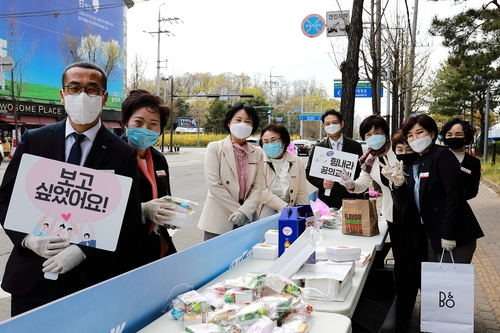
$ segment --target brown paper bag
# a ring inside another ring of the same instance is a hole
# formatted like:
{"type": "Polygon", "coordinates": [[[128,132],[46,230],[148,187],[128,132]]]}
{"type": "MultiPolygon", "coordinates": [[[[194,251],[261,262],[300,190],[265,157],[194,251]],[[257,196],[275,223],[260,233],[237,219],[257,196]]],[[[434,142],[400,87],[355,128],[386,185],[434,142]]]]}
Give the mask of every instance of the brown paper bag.
{"type": "Polygon", "coordinates": [[[380,232],[378,226],[378,218],[375,200],[365,199],[343,199],[342,206],[342,233],[351,235],[370,236],[380,235],[380,232]]]}

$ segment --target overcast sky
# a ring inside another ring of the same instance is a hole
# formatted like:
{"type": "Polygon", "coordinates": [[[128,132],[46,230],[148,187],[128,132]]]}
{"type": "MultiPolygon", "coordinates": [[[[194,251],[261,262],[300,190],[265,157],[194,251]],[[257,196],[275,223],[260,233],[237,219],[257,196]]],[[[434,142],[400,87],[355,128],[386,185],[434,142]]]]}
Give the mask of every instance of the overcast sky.
{"type": "MultiPolygon", "coordinates": [[[[352,0],[311,0],[307,1],[289,0],[255,0],[251,1],[231,0],[154,0],[150,1],[136,0],[135,6],[128,10],[128,50],[129,64],[136,53],[145,58],[148,63],[147,76],[152,78],[156,76],[158,35],[146,33],[158,31],[158,17],[160,12],[161,18],[180,18],[182,22],[172,24],[165,22],[161,24],[161,30],[169,30],[173,35],[161,34],[160,49],[160,60],[168,59],[168,69],[161,68],[162,75],[180,75],[186,72],[208,72],[215,74],[227,72],[244,73],[253,78],[259,74],[263,80],[269,80],[269,75],[282,76],[287,80],[308,79],[313,77],[325,88],[329,95],[333,97],[333,79],[340,79],[341,74],[332,58],[342,56],[347,37],[326,37],[326,32],[315,38],[306,37],[303,33],[301,27],[303,19],[310,14],[318,14],[325,17],[327,11],[351,10],[352,0]]],[[[441,39],[429,37],[427,32],[430,21],[434,15],[445,18],[465,9],[470,1],[456,4],[454,0],[434,1],[419,0],[418,9],[418,30],[417,45],[426,45],[417,48],[417,52],[423,48],[434,51],[430,60],[435,64],[446,57],[446,51],[439,47],[441,39]]],[[[398,14],[407,16],[403,0],[390,0],[390,6],[398,6],[398,14]]],[[[409,6],[413,6],[415,0],[407,0],[409,6]]],[[[414,12],[410,7],[410,16],[414,12]]],[[[370,3],[366,0],[365,6],[370,3]]]]}

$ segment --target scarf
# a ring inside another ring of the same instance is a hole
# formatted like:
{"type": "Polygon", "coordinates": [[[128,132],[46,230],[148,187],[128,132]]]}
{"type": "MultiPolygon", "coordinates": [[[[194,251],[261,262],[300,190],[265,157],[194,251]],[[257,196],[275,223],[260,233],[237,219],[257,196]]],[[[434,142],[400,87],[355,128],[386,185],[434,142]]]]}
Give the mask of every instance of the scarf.
{"type": "Polygon", "coordinates": [[[384,145],[384,146],[377,150],[375,150],[371,148],[368,149],[366,153],[359,158],[359,161],[361,165],[361,169],[367,171],[365,172],[370,173],[373,165],[376,159],[376,157],[384,155],[390,148],[390,141],[387,141],[384,145]]]}
{"type": "Polygon", "coordinates": [[[238,174],[239,186],[239,200],[244,200],[246,191],[247,191],[249,180],[248,153],[248,147],[246,143],[242,146],[235,142],[232,142],[238,174]]]}

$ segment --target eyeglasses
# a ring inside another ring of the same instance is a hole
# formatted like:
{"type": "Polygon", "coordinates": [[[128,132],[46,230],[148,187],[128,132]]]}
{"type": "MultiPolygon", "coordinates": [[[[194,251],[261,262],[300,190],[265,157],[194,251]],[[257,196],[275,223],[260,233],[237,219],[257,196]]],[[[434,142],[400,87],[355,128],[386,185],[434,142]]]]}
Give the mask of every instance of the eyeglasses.
{"type": "Polygon", "coordinates": [[[78,84],[71,84],[63,87],[67,89],[67,90],[70,95],[78,95],[85,89],[86,94],[90,97],[95,97],[100,96],[100,91],[105,92],[105,90],[96,85],[90,85],[86,87],[83,87],[78,84]]]}
{"type": "Polygon", "coordinates": [[[266,144],[273,143],[282,142],[280,138],[273,138],[269,141],[264,141],[261,143],[266,144]]]}

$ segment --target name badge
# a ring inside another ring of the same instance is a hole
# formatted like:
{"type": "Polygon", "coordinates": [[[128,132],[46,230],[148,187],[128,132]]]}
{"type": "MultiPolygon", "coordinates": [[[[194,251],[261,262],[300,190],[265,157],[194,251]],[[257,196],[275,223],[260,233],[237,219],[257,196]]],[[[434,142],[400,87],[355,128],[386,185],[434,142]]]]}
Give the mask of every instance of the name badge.
{"type": "Polygon", "coordinates": [[[428,178],[429,176],[429,172],[423,172],[425,173],[420,173],[419,176],[419,178],[428,178]]]}
{"type": "Polygon", "coordinates": [[[471,174],[471,170],[468,169],[464,167],[461,167],[461,171],[467,173],[467,174],[471,174]]]}
{"type": "Polygon", "coordinates": [[[167,175],[165,170],[156,170],[156,173],[157,177],[166,177],[167,175]]]}
{"type": "Polygon", "coordinates": [[[248,160],[248,163],[251,164],[258,164],[258,161],[256,160],[248,160]]]}
{"type": "Polygon", "coordinates": [[[296,178],[296,174],[292,173],[291,175],[290,173],[291,178],[296,178]]]}

